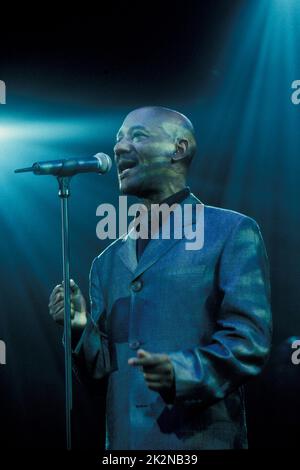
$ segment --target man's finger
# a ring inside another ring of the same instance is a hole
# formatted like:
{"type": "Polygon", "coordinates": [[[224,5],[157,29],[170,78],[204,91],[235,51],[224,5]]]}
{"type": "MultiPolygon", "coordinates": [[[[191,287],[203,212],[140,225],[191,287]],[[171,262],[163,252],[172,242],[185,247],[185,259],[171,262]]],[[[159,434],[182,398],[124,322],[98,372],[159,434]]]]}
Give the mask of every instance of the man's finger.
{"type": "Polygon", "coordinates": [[[61,301],[60,302],[55,305],[56,306],[51,306],[50,309],[50,314],[52,315],[56,315],[59,311],[64,309],[64,303],[65,302],[61,301]]]}
{"type": "MultiPolygon", "coordinates": [[[[58,317],[64,317],[64,306],[63,303],[61,307],[54,310],[50,311],[51,316],[55,319],[58,317]]],[[[74,306],[71,305],[71,311],[70,309],[71,317],[73,319],[75,315],[75,311],[74,306]]]]}
{"type": "Polygon", "coordinates": [[[62,309],[58,311],[54,314],[52,314],[54,320],[57,321],[61,319],[62,321],[64,318],[64,309],[62,309]]]}
{"type": "Polygon", "coordinates": [[[64,298],[63,294],[62,292],[58,292],[51,300],[49,304],[49,306],[55,306],[60,300],[64,298]]]}
{"type": "Polygon", "coordinates": [[[147,382],[160,382],[162,380],[162,376],[160,374],[144,373],[144,377],[147,382]]]}
{"type": "Polygon", "coordinates": [[[146,357],[150,357],[154,354],[150,354],[152,353],[146,351],[143,349],[138,349],[137,354],[137,356],[141,358],[146,357]]]}
{"type": "Polygon", "coordinates": [[[139,358],[130,358],[128,361],[129,364],[135,366],[152,367],[157,365],[165,361],[165,359],[160,356],[155,356],[151,355],[151,357],[139,358]]]}
{"type": "Polygon", "coordinates": [[[139,349],[137,352],[137,357],[135,358],[131,358],[128,360],[128,364],[136,366],[141,366],[145,364],[139,361],[141,361],[147,359],[151,359],[152,357],[151,353],[148,352],[142,349],[139,349]]]}
{"type": "Polygon", "coordinates": [[[50,303],[51,301],[55,296],[58,293],[63,291],[63,289],[62,285],[57,285],[53,290],[50,295],[50,299],[49,297],[50,303]]]}
{"type": "MultiPolygon", "coordinates": [[[[53,316],[57,315],[60,311],[64,312],[64,303],[63,301],[59,302],[59,303],[52,307],[50,307],[50,314],[53,316]]],[[[70,308],[71,318],[74,318],[75,314],[75,307],[73,303],[71,302],[70,308]]]]}
{"type": "MultiPolygon", "coordinates": [[[[70,287],[72,291],[80,290],[79,289],[79,287],[78,286],[73,279],[70,279],[70,287]]],[[[61,285],[63,290],[64,288],[64,281],[63,280],[61,285]]]]}
{"type": "Polygon", "coordinates": [[[72,293],[76,294],[79,290],[80,290],[78,285],[77,285],[73,279],[70,279],[70,286],[72,293]]]}
{"type": "Polygon", "coordinates": [[[168,355],[164,353],[151,353],[142,349],[137,350],[137,354],[138,358],[156,358],[160,361],[165,361],[169,359],[168,355]]]}
{"type": "Polygon", "coordinates": [[[58,290],[62,290],[63,289],[63,285],[61,284],[59,284],[55,286],[53,290],[53,292],[56,292],[58,290]]]}

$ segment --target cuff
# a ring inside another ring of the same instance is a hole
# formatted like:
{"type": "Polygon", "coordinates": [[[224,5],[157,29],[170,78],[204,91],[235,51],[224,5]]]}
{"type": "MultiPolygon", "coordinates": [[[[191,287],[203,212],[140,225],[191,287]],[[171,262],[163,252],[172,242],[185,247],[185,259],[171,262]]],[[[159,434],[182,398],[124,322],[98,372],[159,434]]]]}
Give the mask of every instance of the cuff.
{"type": "Polygon", "coordinates": [[[195,370],[194,358],[192,351],[178,351],[168,354],[173,365],[174,371],[174,404],[200,404],[204,402],[199,396],[199,389],[202,373],[199,368],[198,374],[195,370]]]}

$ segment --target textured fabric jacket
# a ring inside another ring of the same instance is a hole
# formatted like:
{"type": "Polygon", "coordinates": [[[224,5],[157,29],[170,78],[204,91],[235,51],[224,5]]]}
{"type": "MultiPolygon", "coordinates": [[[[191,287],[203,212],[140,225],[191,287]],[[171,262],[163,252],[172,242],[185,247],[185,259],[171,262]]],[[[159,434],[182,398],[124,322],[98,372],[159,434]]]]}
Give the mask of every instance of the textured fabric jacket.
{"type": "Polygon", "coordinates": [[[271,334],[270,290],[268,260],[259,227],[253,219],[239,213],[202,204],[192,193],[180,204],[201,204],[204,208],[204,246],[198,250],[186,250],[185,239],[151,239],[138,263],[136,257],[136,241],[126,234],[107,247],[93,262],[90,274],[90,292],[91,310],[87,325],[73,354],[74,371],[82,381],[106,396],[106,449],[174,449],[189,450],[247,448],[247,436],[243,384],[262,370],[269,354],[271,334]],[[128,365],[128,359],[135,356],[139,347],[151,352],[168,353],[174,366],[176,397],[173,403],[167,404],[160,394],[149,389],[139,368],[128,365]]]}

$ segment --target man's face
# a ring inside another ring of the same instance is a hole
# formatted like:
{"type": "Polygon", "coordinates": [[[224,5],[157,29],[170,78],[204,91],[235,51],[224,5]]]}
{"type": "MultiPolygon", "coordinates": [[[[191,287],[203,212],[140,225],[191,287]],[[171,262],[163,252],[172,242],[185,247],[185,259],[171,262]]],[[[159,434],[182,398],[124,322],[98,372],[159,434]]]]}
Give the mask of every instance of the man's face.
{"type": "Polygon", "coordinates": [[[125,119],[120,129],[117,134],[117,140],[114,148],[115,156],[115,161],[117,166],[120,192],[123,194],[128,194],[135,195],[139,197],[146,197],[152,193],[159,192],[165,185],[171,170],[171,156],[175,150],[174,140],[170,136],[168,132],[168,125],[158,113],[154,113],[148,110],[137,110],[130,113],[125,119]]]}

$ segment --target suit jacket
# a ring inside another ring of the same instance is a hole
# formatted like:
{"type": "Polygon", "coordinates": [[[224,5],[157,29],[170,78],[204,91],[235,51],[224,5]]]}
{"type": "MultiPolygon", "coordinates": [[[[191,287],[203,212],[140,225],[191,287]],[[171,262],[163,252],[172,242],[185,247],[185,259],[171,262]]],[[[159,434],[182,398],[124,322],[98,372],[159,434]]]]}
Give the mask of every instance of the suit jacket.
{"type": "Polygon", "coordinates": [[[204,205],[192,194],[180,204],[201,204],[204,208],[204,246],[198,250],[185,250],[185,239],[151,239],[138,263],[136,257],[136,241],[127,234],[110,244],[93,262],[90,273],[90,291],[91,311],[87,324],[73,355],[75,372],[80,379],[106,395],[106,449],[173,449],[190,450],[247,448],[247,436],[243,384],[261,371],[269,355],[271,336],[270,290],[268,260],[259,227],[253,219],[237,212],[204,205]],[[128,365],[128,359],[141,347],[150,352],[168,353],[174,366],[176,397],[172,403],[167,403],[161,395],[147,387],[141,369],[128,365]]]}

